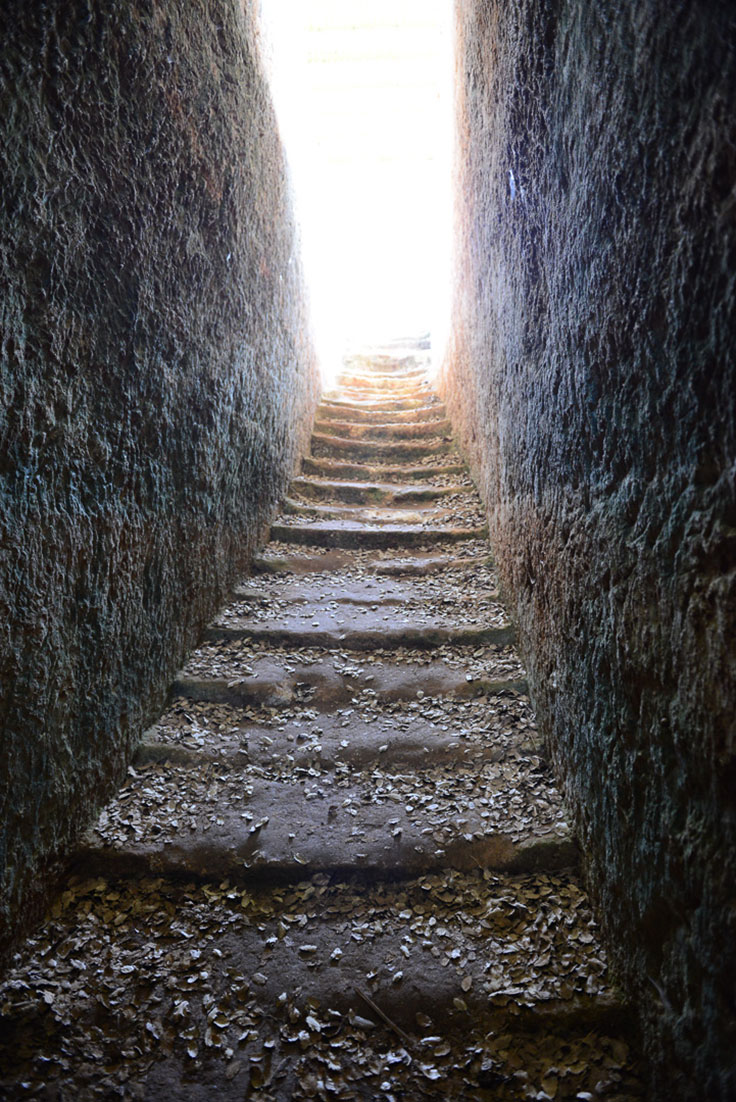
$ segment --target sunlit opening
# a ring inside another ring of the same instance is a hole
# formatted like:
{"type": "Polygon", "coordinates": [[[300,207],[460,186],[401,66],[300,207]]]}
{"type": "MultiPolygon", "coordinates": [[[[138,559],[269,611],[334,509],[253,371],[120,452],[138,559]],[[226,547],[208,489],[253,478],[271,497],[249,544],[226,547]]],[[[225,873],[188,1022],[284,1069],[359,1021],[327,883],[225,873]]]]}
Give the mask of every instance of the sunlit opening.
{"type": "Polygon", "coordinates": [[[262,18],[265,47],[276,108],[293,179],[315,338],[324,377],[330,379],[346,349],[357,344],[379,344],[398,338],[430,334],[435,358],[445,336],[449,304],[451,97],[451,0],[262,0],[262,18]]]}

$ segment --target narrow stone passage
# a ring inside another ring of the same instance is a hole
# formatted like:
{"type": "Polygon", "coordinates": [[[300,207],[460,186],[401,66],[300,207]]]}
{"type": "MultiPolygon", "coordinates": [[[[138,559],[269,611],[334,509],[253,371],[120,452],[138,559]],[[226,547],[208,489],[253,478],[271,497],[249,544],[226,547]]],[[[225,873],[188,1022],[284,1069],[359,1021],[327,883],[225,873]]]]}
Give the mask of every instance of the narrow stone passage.
{"type": "Polygon", "coordinates": [[[632,1099],[641,1097],[627,1011],[610,987],[597,930],[576,872],[576,849],[535,728],[522,670],[498,593],[481,507],[419,353],[354,357],[318,412],[311,448],[253,574],[242,581],[173,686],[169,707],[139,749],[127,782],[88,834],[63,892],[43,929],[29,941],[0,989],[2,1097],[194,1099],[632,1099]]]}

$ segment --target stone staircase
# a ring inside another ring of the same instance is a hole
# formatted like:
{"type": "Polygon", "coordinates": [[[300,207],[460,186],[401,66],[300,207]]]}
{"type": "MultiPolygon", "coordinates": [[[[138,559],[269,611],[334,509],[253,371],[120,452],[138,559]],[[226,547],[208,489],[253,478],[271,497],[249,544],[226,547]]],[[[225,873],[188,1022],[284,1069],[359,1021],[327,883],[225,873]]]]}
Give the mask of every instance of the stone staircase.
{"type": "Polygon", "coordinates": [[[355,357],[319,408],[311,447],[252,575],[243,579],[172,687],[170,705],[139,748],[127,782],[90,831],[44,928],[26,944],[0,989],[0,1096],[89,1099],[616,1099],[641,1099],[629,1014],[610,986],[597,929],[576,872],[577,852],[535,727],[511,627],[500,604],[481,508],[420,355],[355,357]]]}

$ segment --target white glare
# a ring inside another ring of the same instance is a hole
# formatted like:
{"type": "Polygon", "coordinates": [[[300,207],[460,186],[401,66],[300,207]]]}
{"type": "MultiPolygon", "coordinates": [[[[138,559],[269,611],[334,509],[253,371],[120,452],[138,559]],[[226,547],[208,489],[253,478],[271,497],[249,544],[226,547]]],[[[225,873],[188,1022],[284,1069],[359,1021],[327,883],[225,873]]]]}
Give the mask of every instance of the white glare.
{"type": "Polygon", "coordinates": [[[373,343],[431,332],[435,353],[445,331],[449,299],[451,28],[452,0],[262,0],[262,15],[274,100],[292,174],[316,339],[324,374],[330,374],[347,343],[373,343]]]}

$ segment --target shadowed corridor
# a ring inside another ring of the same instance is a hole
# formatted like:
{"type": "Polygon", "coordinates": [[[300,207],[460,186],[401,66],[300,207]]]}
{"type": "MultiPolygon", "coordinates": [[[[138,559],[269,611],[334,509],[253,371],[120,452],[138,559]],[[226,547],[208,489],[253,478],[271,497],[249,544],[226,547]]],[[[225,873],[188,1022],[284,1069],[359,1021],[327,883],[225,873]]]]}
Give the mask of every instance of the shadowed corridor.
{"type": "Polygon", "coordinates": [[[350,353],[333,388],[310,319],[291,178],[271,100],[258,6],[229,0],[135,0],[114,6],[75,0],[1,13],[0,345],[1,876],[0,1096],[13,1098],[490,1098],[731,1099],[735,1095],[734,706],[736,431],[733,340],[736,170],[734,18],[724,6],[586,4],[457,0],[452,9],[455,157],[452,292],[446,347],[409,339],[350,353]]]}

